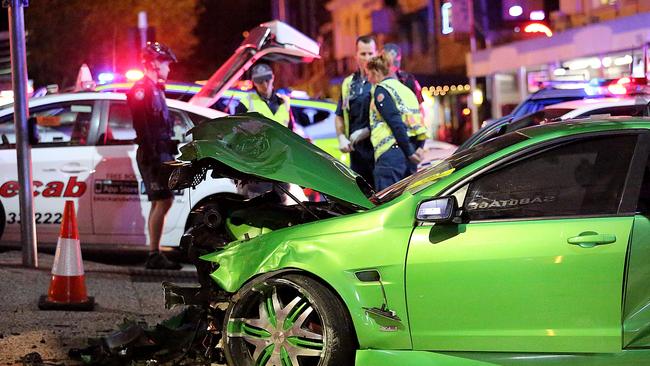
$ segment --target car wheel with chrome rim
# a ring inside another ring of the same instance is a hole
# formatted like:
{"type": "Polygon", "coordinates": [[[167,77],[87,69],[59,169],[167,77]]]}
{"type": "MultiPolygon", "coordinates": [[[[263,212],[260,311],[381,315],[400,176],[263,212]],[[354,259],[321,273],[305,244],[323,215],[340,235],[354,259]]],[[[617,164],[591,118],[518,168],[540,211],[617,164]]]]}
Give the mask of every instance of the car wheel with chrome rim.
{"type": "Polygon", "coordinates": [[[231,305],[226,314],[225,329],[225,353],[230,365],[304,366],[353,365],[356,345],[353,328],[346,310],[339,299],[329,289],[310,277],[294,274],[287,275],[259,280],[243,288],[234,298],[238,300],[231,305]]]}

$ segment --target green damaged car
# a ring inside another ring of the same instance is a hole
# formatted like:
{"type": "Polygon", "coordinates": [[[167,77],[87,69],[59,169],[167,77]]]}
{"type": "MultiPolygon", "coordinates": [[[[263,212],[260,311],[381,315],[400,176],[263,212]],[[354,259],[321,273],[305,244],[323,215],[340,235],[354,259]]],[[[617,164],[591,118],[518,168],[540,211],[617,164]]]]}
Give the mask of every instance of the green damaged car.
{"type": "Polygon", "coordinates": [[[206,346],[215,357],[224,357],[230,365],[563,365],[650,365],[650,140],[650,120],[623,118],[566,122],[523,129],[465,150],[376,194],[342,163],[275,123],[254,114],[221,118],[194,128],[193,142],[183,147],[181,161],[170,182],[177,188],[187,188],[210,176],[271,183],[289,182],[321,192],[327,200],[283,205],[264,195],[249,200],[231,195],[202,208],[184,241],[197,260],[200,288],[165,283],[166,305],[199,305],[207,310],[212,339],[206,346]]]}

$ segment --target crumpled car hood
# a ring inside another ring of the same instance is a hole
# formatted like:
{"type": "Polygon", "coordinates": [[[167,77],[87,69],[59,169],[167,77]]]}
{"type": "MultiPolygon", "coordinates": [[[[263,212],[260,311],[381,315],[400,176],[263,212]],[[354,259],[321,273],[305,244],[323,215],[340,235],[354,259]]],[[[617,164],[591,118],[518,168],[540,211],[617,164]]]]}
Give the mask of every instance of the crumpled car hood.
{"type": "Polygon", "coordinates": [[[342,163],[277,122],[268,119],[257,113],[249,113],[240,115],[218,118],[195,127],[188,132],[192,135],[193,141],[182,147],[179,160],[195,162],[209,157],[227,166],[227,170],[232,170],[239,174],[223,174],[239,178],[244,177],[258,180],[293,183],[306,188],[311,188],[339,201],[361,208],[371,209],[374,205],[368,198],[374,193],[363,179],[342,163]]]}

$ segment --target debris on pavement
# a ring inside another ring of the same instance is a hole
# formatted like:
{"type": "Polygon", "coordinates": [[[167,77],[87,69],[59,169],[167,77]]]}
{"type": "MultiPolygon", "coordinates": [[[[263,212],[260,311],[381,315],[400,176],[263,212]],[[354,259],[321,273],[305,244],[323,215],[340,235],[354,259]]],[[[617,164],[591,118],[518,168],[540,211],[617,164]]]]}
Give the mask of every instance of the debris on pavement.
{"type": "Polygon", "coordinates": [[[68,354],[71,359],[94,365],[161,365],[165,364],[184,365],[209,365],[210,361],[205,356],[205,347],[203,343],[209,336],[207,329],[207,318],[204,310],[197,307],[189,307],[181,313],[154,326],[150,326],[146,323],[125,319],[118,330],[107,336],[88,340],[89,347],[82,349],[70,349],[68,354]]]}

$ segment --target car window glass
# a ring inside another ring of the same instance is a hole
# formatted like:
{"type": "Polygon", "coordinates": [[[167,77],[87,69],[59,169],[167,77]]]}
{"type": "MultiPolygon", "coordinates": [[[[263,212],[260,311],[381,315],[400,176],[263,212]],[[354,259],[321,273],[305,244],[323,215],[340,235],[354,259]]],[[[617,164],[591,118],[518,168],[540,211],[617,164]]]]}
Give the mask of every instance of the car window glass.
{"type": "Polygon", "coordinates": [[[637,207],[637,212],[646,216],[650,216],[650,160],[645,168],[643,179],[640,191],[639,196],[637,207]]]}
{"type": "MultiPolygon", "coordinates": [[[[111,102],[109,109],[107,129],[100,140],[106,145],[113,145],[132,144],[137,136],[134,128],[130,109],[125,102],[111,102]]],[[[186,143],[190,138],[184,134],[189,128],[182,112],[174,109],[169,109],[170,116],[174,122],[173,138],[186,143]]]]}
{"type": "Polygon", "coordinates": [[[13,114],[10,114],[0,118],[0,149],[5,149],[14,148],[16,143],[15,128],[13,117],[13,114]]]}
{"type": "Polygon", "coordinates": [[[308,126],[326,121],[330,118],[333,118],[333,112],[328,110],[308,107],[304,107],[292,106],[291,108],[294,118],[294,120],[304,127],[308,126]]]}
{"type": "Polygon", "coordinates": [[[216,101],[210,108],[221,111],[228,114],[234,114],[237,107],[240,103],[239,99],[233,96],[223,96],[216,101]]]}
{"type": "Polygon", "coordinates": [[[71,146],[86,145],[91,122],[92,112],[94,103],[90,101],[77,101],[73,102],[50,104],[46,106],[35,107],[30,110],[30,116],[36,119],[38,134],[38,143],[34,146],[71,146]]]}
{"type": "Polygon", "coordinates": [[[170,116],[173,120],[173,139],[182,142],[188,142],[191,138],[185,133],[192,127],[187,123],[183,112],[175,109],[170,108],[169,111],[170,116]]]}
{"type": "Polygon", "coordinates": [[[621,198],[625,180],[637,139],[636,135],[618,135],[620,136],[597,137],[565,144],[511,164],[484,175],[471,182],[463,205],[470,220],[501,219],[509,219],[582,215],[616,214],[621,198]]]}

